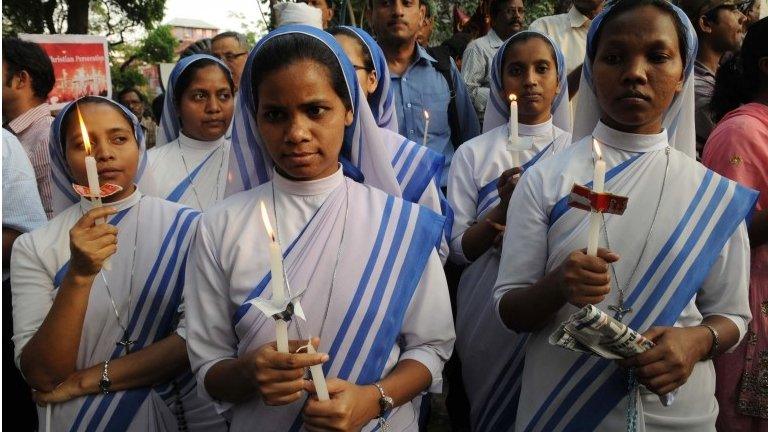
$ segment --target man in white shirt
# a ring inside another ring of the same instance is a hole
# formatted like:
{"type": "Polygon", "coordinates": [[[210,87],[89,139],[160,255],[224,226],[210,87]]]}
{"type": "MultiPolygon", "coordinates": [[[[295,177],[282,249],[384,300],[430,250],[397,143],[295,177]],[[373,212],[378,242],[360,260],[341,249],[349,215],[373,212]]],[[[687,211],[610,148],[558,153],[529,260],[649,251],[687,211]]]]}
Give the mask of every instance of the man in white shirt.
{"type": "Polygon", "coordinates": [[[482,121],[489,94],[490,73],[493,58],[503,41],[523,29],[525,16],[525,8],[522,0],[499,0],[491,3],[490,9],[491,23],[491,28],[487,34],[469,43],[462,57],[462,67],[461,72],[470,94],[473,104],[478,115],[478,119],[482,121]]]}
{"type": "Polygon", "coordinates": [[[602,9],[604,0],[574,0],[573,4],[567,13],[543,17],[530,24],[529,29],[539,31],[548,35],[560,48],[564,54],[568,76],[569,94],[572,99],[578,88],[578,84],[580,76],[580,67],[583,63],[586,50],[587,33],[592,20],[602,9]]]}

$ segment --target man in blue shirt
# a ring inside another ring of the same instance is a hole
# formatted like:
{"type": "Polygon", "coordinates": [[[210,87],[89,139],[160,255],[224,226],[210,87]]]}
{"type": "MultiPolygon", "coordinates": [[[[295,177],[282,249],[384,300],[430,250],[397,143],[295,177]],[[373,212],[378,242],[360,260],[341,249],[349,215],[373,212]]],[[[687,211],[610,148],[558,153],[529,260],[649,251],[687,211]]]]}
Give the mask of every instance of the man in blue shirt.
{"type": "Polygon", "coordinates": [[[446,157],[446,164],[440,186],[445,187],[448,168],[456,146],[480,134],[480,126],[465,84],[452,59],[450,65],[451,86],[438,68],[438,61],[417,43],[417,35],[426,16],[426,4],[421,0],[369,0],[371,8],[371,25],[386,56],[396,100],[396,108],[400,134],[418,143],[424,143],[425,111],[429,114],[429,124],[426,145],[446,157]],[[453,89],[456,124],[451,127],[449,107],[452,94],[453,89]],[[457,136],[452,137],[452,129],[457,136]]]}

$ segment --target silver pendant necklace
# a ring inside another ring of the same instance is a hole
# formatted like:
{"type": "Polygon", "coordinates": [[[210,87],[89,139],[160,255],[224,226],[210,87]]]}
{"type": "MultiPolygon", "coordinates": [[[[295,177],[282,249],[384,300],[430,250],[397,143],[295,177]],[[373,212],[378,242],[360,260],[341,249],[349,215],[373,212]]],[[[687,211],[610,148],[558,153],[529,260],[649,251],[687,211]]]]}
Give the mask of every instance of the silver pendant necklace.
{"type": "MultiPolygon", "coordinates": [[[[665,147],[666,162],[664,175],[662,181],[660,193],[648,233],[637,261],[624,286],[622,285],[617,277],[614,264],[609,265],[611,270],[612,276],[618,290],[618,298],[616,304],[607,307],[614,312],[614,318],[621,322],[624,316],[633,311],[631,307],[626,307],[625,302],[625,290],[629,289],[644,256],[651,236],[653,232],[664,193],[668,175],[670,160],[670,147],[665,147]]],[[[603,233],[606,241],[606,245],[609,250],[612,250],[610,242],[604,213],[601,212],[603,233]]],[[[594,154],[593,156],[593,164],[594,162],[594,154]]]]}
{"type": "MultiPolygon", "coordinates": [[[[337,272],[345,237],[346,229],[346,223],[348,219],[349,203],[349,191],[346,177],[341,177],[345,188],[345,210],[341,236],[335,259],[329,293],[327,299],[318,337],[322,338],[329,310],[331,300],[334,291],[337,272]]],[[[280,245],[279,229],[279,225],[277,217],[274,180],[272,183],[273,215],[275,219],[275,233],[277,241],[280,245]]],[[[285,268],[283,265],[283,278],[285,282],[288,299],[293,297],[285,268]]],[[[303,340],[305,337],[297,320],[296,328],[299,338],[303,340]]]]}
{"type": "MultiPolygon", "coordinates": [[[[182,162],[187,176],[186,178],[193,191],[194,196],[199,208],[201,211],[205,210],[202,205],[194,180],[190,178],[190,171],[185,159],[184,153],[181,145],[182,135],[179,135],[177,142],[182,162]]],[[[221,151],[220,166],[216,178],[216,198],[214,204],[220,200],[220,187],[221,173],[225,156],[223,151],[221,151]]],[[[222,142],[217,149],[213,150],[213,152],[219,151],[223,149],[224,143],[222,142]]]]}
{"type": "Polygon", "coordinates": [[[137,342],[136,340],[131,340],[129,332],[127,327],[130,319],[134,275],[135,271],[135,260],[138,241],[138,225],[140,218],[140,207],[143,196],[139,198],[136,206],[137,210],[136,219],[136,225],[132,255],[131,268],[126,312],[127,318],[124,325],[121,321],[121,317],[116,302],[112,293],[108,282],[105,276],[103,268],[99,272],[103,281],[118,325],[122,331],[122,338],[116,344],[124,349],[125,354],[130,354],[131,350],[131,346],[137,342]]]}

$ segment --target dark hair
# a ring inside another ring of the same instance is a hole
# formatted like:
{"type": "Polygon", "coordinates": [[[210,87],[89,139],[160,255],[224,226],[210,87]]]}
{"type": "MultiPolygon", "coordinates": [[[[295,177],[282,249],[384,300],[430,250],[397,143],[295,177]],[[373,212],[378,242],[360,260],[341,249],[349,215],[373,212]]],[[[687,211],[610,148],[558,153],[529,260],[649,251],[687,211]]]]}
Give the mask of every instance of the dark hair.
{"type": "Polygon", "coordinates": [[[610,7],[603,19],[602,24],[595,35],[594,40],[596,41],[588,55],[591,62],[594,62],[598,44],[603,31],[610,22],[618,16],[622,14],[643,6],[654,6],[670,15],[673,20],[677,33],[681,58],[684,68],[687,66],[686,61],[688,46],[686,35],[686,26],[675,11],[672,5],[665,0],[615,0],[608,3],[605,7],[610,7]]]}
{"type": "Polygon", "coordinates": [[[160,124],[160,122],[163,112],[165,95],[164,93],[157,96],[152,100],[151,105],[151,111],[153,119],[156,124],[160,124]]]}
{"type": "Polygon", "coordinates": [[[310,60],[324,66],[327,70],[333,89],[342,100],[347,110],[352,107],[351,98],[343,72],[336,56],[326,44],[312,36],[300,33],[290,33],[273,37],[270,41],[263,46],[252,61],[253,68],[251,73],[252,93],[255,110],[258,105],[258,91],[259,85],[267,75],[282,69],[302,60],[310,60]]]}
{"type": "Polygon", "coordinates": [[[131,116],[129,115],[123,110],[104,99],[100,97],[92,96],[85,96],[85,97],[78,99],[75,106],[73,106],[67,111],[62,119],[61,124],[62,125],[59,138],[64,154],[66,154],[66,126],[72,116],[76,113],[77,109],[76,110],[77,105],[96,104],[104,104],[111,107],[122,115],[128,123],[134,135],[136,133],[131,116]]]}
{"type": "Polygon", "coordinates": [[[728,113],[742,104],[750,102],[756,98],[762,86],[768,86],[768,77],[761,77],[758,63],[761,58],[768,57],[768,30],[768,18],[763,18],[749,27],[743,42],[740,53],[727,60],[717,69],[715,89],[710,104],[710,109],[717,122],[728,113]]]}
{"type": "MultiPolygon", "coordinates": [[[[538,39],[544,41],[550,52],[553,60],[557,67],[557,57],[554,46],[552,44],[545,36],[537,33],[529,32],[525,33],[519,34],[512,40],[507,44],[504,51],[502,55],[502,66],[505,62],[510,47],[518,43],[534,39],[538,39]]],[[[559,76],[559,71],[557,71],[559,76]]]]}
{"type": "Polygon", "coordinates": [[[228,31],[226,32],[220,33],[215,36],[211,39],[211,44],[220,40],[228,38],[232,38],[236,40],[241,48],[247,49],[249,48],[246,36],[238,32],[232,31],[228,31]]]}
{"type": "Polygon", "coordinates": [[[138,96],[142,103],[146,103],[146,98],[144,94],[140,91],[134,87],[128,87],[123,89],[117,94],[116,101],[121,102],[123,97],[128,94],[130,93],[134,93],[138,96]]]}
{"type": "Polygon", "coordinates": [[[462,32],[455,33],[448,39],[441,44],[441,46],[446,48],[451,56],[455,59],[460,59],[467,46],[472,39],[472,37],[470,34],[462,32]]]}
{"type": "Polygon", "coordinates": [[[207,54],[212,55],[211,46],[211,38],[203,38],[187,46],[180,54],[179,60],[195,54],[207,54]]]}
{"type": "Polygon", "coordinates": [[[186,67],[179,77],[174,87],[174,102],[177,106],[179,105],[183,94],[192,82],[195,76],[197,71],[206,67],[213,65],[217,66],[225,76],[231,91],[234,93],[234,82],[229,69],[216,61],[206,58],[194,62],[186,67]]]}
{"type": "Polygon", "coordinates": [[[490,8],[489,13],[491,18],[495,18],[498,14],[504,10],[504,6],[505,6],[511,2],[513,0],[493,0],[490,5],[490,8]]]}
{"type": "Polygon", "coordinates": [[[375,70],[371,53],[368,47],[358,35],[353,31],[347,28],[343,27],[334,27],[327,30],[328,33],[335,36],[341,34],[349,37],[353,39],[361,49],[363,54],[363,66],[366,70],[370,72],[375,70]]]}
{"type": "Polygon", "coordinates": [[[9,85],[12,76],[22,71],[26,71],[32,79],[32,85],[33,93],[37,98],[45,99],[54,87],[55,81],[55,77],[53,67],[50,58],[40,46],[34,42],[24,41],[17,38],[10,37],[2,39],[2,59],[5,63],[8,69],[5,85],[9,85]]]}

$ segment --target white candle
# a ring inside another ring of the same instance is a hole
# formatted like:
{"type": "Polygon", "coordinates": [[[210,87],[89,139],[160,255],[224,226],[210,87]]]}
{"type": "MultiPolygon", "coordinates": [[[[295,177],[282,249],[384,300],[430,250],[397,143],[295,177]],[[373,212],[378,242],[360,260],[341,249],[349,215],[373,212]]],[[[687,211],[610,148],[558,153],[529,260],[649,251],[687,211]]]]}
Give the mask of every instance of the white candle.
{"type": "MultiPolygon", "coordinates": [[[[76,108],[84,146],[86,151],[85,163],[88,185],[90,191],[92,207],[101,207],[102,205],[96,161],[92,154],[92,149],[87,131],[87,129],[78,106],[76,108]]],[[[100,219],[95,222],[98,224],[106,222],[102,219],[100,219]]]]}
{"type": "MultiPolygon", "coordinates": [[[[594,172],[593,179],[593,185],[592,190],[596,193],[603,193],[604,189],[605,176],[606,172],[606,164],[602,157],[599,143],[593,139],[593,146],[595,154],[594,172]]],[[[596,256],[599,240],[600,227],[602,222],[602,213],[593,210],[590,215],[589,233],[587,251],[587,255],[596,256]]]]}
{"type": "Polygon", "coordinates": [[[508,124],[509,133],[508,138],[507,149],[512,157],[513,167],[520,167],[519,150],[519,141],[518,118],[518,109],[517,98],[515,94],[509,94],[510,108],[510,114],[508,124]]]}
{"type": "MultiPolygon", "coordinates": [[[[76,108],[84,146],[86,151],[85,163],[88,185],[91,197],[90,197],[92,208],[102,207],[100,187],[98,177],[98,172],[95,158],[92,155],[92,150],[87,129],[77,104],[76,108]]],[[[95,224],[98,225],[106,223],[105,218],[99,218],[95,220],[95,224]]],[[[109,261],[104,260],[102,267],[107,270],[111,269],[109,261]]]]}
{"type": "Polygon", "coordinates": [[[428,133],[429,123],[429,113],[425,109],[424,113],[425,123],[423,141],[423,145],[426,146],[427,144],[428,133]]]}
{"type": "MultiPolygon", "coordinates": [[[[328,391],[326,382],[321,364],[310,366],[310,372],[315,388],[318,399],[322,401],[330,399],[328,391]]],[[[307,345],[307,352],[310,354],[315,354],[316,350],[311,342],[311,335],[309,338],[309,342],[307,345]]]]}
{"type": "Polygon", "coordinates": [[[52,427],[51,425],[52,409],[52,405],[53,404],[49,403],[46,406],[46,423],[45,428],[46,432],[51,432],[52,427]]]}
{"type": "MultiPolygon", "coordinates": [[[[282,254],[280,246],[275,237],[264,203],[261,201],[261,211],[264,224],[269,237],[270,237],[269,248],[270,265],[271,273],[272,299],[273,303],[281,305],[285,300],[285,287],[283,275],[283,267],[282,254]]],[[[276,339],[278,352],[288,353],[288,323],[281,319],[275,321],[276,327],[276,339]]]]}

